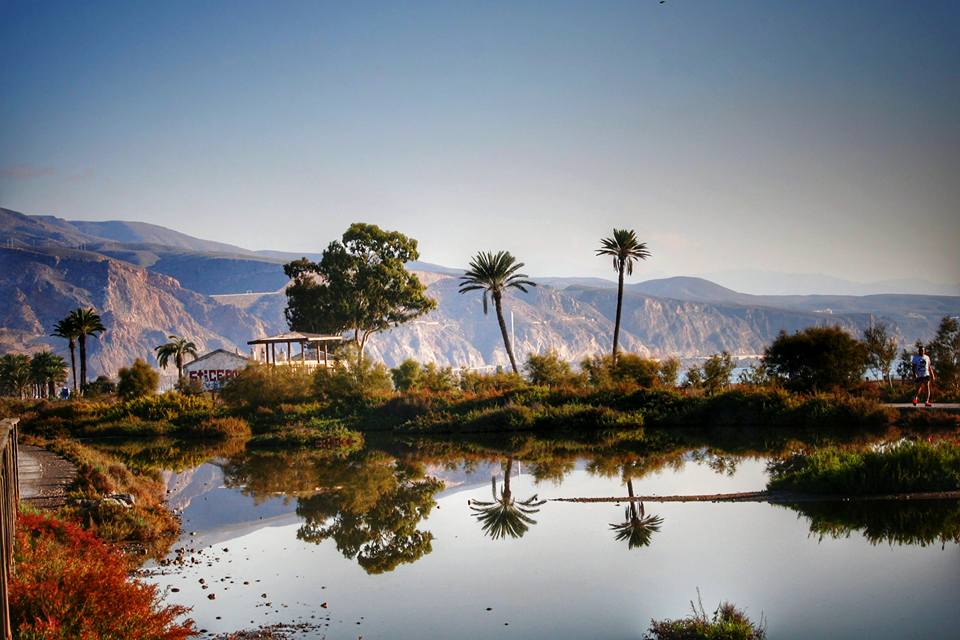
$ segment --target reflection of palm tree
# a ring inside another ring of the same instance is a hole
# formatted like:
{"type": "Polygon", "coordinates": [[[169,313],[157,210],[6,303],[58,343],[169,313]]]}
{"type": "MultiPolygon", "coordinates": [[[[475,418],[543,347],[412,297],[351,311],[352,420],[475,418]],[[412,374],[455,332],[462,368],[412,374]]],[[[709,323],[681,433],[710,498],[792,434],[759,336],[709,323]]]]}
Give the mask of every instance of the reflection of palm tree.
{"type": "Polygon", "coordinates": [[[610,523],[610,529],[616,532],[615,539],[619,541],[626,541],[631,549],[649,546],[651,542],[653,533],[658,532],[663,521],[661,517],[656,515],[646,516],[644,507],[642,502],[639,503],[639,509],[634,499],[634,492],[631,480],[627,480],[628,493],[630,498],[629,503],[625,510],[625,521],[621,523],[610,523]]]}
{"type": "Polygon", "coordinates": [[[496,477],[491,478],[493,501],[471,500],[470,506],[474,516],[482,525],[483,532],[495,540],[507,537],[518,538],[523,536],[530,527],[538,522],[529,516],[539,512],[539,507],[546,503],[546,500],[539,500],[536,494],[525,500],[516,500],[512,495],[510,484],[513,460],[511,456],[505,466],[503,488],[498,498],[496,487],[496,477]]]}

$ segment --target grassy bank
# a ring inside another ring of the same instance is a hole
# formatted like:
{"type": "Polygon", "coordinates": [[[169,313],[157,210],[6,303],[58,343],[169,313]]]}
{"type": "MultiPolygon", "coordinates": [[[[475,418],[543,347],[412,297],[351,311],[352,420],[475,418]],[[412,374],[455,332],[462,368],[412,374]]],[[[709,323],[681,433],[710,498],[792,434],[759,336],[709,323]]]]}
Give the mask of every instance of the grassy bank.
{"type": "Polygon", "coordinates": [[[68,489],[68,504],[56,511],[59,517],[78,523],[104,541],[121,545],[129,552],[141,555],[145,558],[162,558],[179,535],[180,523],[165,506],[165,486],[157,471],[130,468],[119,458],[73,440],[62,438],[53,439],[29,438],[29,443],[51,450],[77,466],[77,477],[68,489]],[[109,497],[123,494],[132,497],[132,505],[109,497]]]}
{"type": "Polygon", "coordinates": [[[905,442],[880,449],[861,452],[834,447],[825,447],[786,458],[770,465],[771,480],[768,485],[769,490],[819,494],[854,495],[955,491],[960,490],[960,443],[946,441],[938,443],[905,442]]]}

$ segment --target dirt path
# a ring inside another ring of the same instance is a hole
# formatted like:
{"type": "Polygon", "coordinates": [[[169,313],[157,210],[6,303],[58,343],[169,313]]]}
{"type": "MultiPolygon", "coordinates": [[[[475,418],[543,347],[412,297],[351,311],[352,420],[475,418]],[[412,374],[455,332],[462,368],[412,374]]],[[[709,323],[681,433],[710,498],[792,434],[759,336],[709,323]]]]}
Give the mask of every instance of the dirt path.
{"type": "Polygon", "coordinates": [[[18,472],[21,501],[34,507],[46,509],[62,506],[65,501],[66,488],[76,476],[76,470],[73,464],[47,450],[33,446],[20,444],[18,448],[18,472]]]}
{"type": "Polygon", "coordinates": [[[899,501],[951,499],[960,499],[960,491],[929,492],[873,495],[826,495],[760,491],[750,492],[685,495],[655,495],[627,497],[596,497],[554,498],[550,501],[585,503],[617,502],[651,502],[655,503],[674,502],[761,502],[776,503],[862,501],[899,501]]]}

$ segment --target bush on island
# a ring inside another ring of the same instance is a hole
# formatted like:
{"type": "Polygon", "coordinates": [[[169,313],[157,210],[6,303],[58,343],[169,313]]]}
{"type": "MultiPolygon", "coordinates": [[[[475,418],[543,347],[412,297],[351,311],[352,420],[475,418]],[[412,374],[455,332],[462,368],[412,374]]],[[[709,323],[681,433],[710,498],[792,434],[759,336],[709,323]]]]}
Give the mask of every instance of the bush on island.
{"type": "Polygon", "coordinates": [[[131,399],[156,393],[159,382],[159,373],[142,359],[138,358],[129,368],[121,368],[118,373],[117,392],[122,399],[131,399]]]}

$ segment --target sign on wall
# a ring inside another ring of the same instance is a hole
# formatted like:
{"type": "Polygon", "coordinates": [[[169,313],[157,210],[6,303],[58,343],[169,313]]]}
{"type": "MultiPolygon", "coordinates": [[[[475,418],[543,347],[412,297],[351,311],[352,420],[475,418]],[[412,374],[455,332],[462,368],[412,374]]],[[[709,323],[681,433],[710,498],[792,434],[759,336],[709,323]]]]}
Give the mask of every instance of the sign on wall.
{"type": "Polygon", "coordinates": [[[184,366],[184,374],[190,384],[197,380],[202,383],[204,390],[211,391],[217,391],[228,381],[239,374],[250,363],[247,358],[221,349],[206,354],[184,366]]]}

